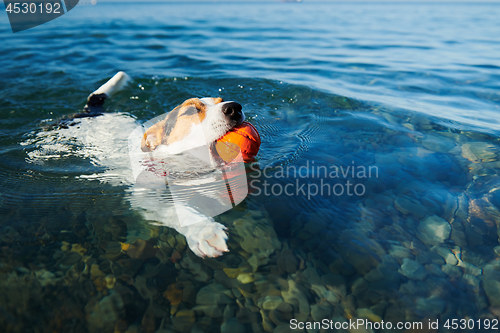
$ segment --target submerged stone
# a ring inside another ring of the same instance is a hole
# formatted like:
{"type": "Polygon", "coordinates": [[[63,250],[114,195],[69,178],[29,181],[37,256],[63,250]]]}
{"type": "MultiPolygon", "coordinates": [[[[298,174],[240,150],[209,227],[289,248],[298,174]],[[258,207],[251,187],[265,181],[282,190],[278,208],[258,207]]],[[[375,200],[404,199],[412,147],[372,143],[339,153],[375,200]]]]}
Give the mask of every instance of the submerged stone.
{"type": "Polygon", "coordinates": [[[405,197],[399,197],[395,200],[394,204],[395,208],[400,212],[405,215],[411,214],[419,218],[421,218],[426,215],[425,214],[425,208],[422,204],[415,200],[411,198],[405,197]]]}
{"type": "Polygon", "coordinates": [[[171,283],[166,290],[163,295],[170,303],[170,304],[175,306],[180,304],[182,299],[183,293],[182,289],[175,283],[171,283]]]}
{"type": "Polygon", "coordinates": [[[121,244],[122,248],[126,248],[125,252],[133,259],[142,259],[142,260],[154,257],[158,249],[154,247],[152,242],[149,242],[141,239],[137,239],[133,244],[125,244],[127,243],[121,244]]]}
{"type": "Polygon", "coordinates": [[[292,249],[285,248],[278,254],[277,259],[277,264],[280,271],[285,273],[292,274],[296,272],[299,264],[297,259],[293,253],[292,249]]]}
{"type": "Polygon", "coordinates": [[[90,332],[114,332],[115,323],[119,320],[123,313],[124,309],[124,303],[120,295],[115,292],[113,292],[108,296],[103,297],[97,304],[88,310],[87,321],[88,327],[90,332]]]}
{"type": "Polygon", "coordinates": [[[401,274],[410,279],[418,280],[422,280],[425,278],[426,274],[425,268],[419,263],[416,261],[408,258],[404,258],[403,262],[399,271],[401,274]]]}
{"type": "Polygon", "coordinates": [[[193,310],[197,312],[198,314],[211,318],[218,318],[222,317],[223,313],[219,305],[213,304],[209,304],[211,305],[198,305],[193,308],[193,310]]]}
{"type": "Polygon", "coordinates": [[[221,333],[241,333],[246,332],[245,327],[235,318],[230,318],[230,319],[223,323],[222,322],[221,329],[221,333]]]}
{"type": "Polygon", "coordinates": [[[471,142],[463,145],[462,148],[462,156],[468,160],[474,163],[485,162],[490,162],[496,160],[496,155],[497,149],[495,145],[489,143],[483,142],[471,142]]]}
{"type": "Polygon", "coordinates": [[[39,282],[42,287],[46,287],[48,285],[53,285],[55,284],[60,280],[56,278],[55,274],[45,269],[41,269],[43,270],[35,271],[35,275],[39,282]]]}
{"type": "Polygon", "coordinates": [[[113,289],[116,283],[116,278],[112,275],[107,275],[104,279],[106,287],[106,288],[111,289],[113,289]]]}
{"type": "Polygon", "coordinates": [[[331,307],[328,303],[328,305],[320,304],[314,304],[312,305],[311,306],[311,316],[314,321],[320,321],[324,319],[325,318],[329,318],[331,313],[331,307]]]}
{"type": "Polygon", "coordinates": [[[427,135],[421,142],[423,147],[432,151],[445,153],[450,151],[451,150],[455,147],[455,143],[453,139],[447,138],[443,136],[439,136],[427,135]]]}
{"type": "Polygon", "coordinates": [[[193,277],[193,279],[198,281],[205,282],[209,281],[212,277],[213,273],[209,269],[207,265],[204,265],[202,261],[197,257],[190,255],[186,255],[180,263],[180,266],[191,273],[193,277]]]}
{"type": "Polygon", "coordinates": [[[483,284],[483,288],[490,303],[491,307],[500,307],[500,264],[497,262],[492,262],[484,267],[484,274],[482,280],[483,284]]]}
{"type": "Polygon", "coordinates": [[[381,322],[382,320],[382,318],[376,314],[370,309],[366,308],[359,308],[361,309],[357,309],[356,312],[357,317],[362,318],[364,318],[372,322],[381,322]]]}
{"type": "Polygon", "coordinates": [[[226,289],[225,287],[220,284],[216,283],[212,283],[200,289],[196,297],[196,303],[204,305],[210,304],[228,304],[232,302],[231,296],[231,291],[226,289]]]}
{"type": "Polygon", "coordinates": [[[379,265],[383,256],[385,255],[385,249],[375,240],[370,238],[360,231],[352,230],[347,230],[339,237],[345,240],[339,250],[344,260],[354,267],[354,268],[358,273],[363,275],[379,265]]]}
{"type": "Polygon", "coordinates": [[[172,319],[172,323],[175,329],[182,332],[188,332],[193,325],[195,321],[195,315],[193,310],[185,309],[187,310],[182,310],[178,311],[174,317],[172,319]]]}
{"type": "Polygon", "coordinates": [[[496,208],[500,210],[500,188],[497,188],[489,192],[490,197],[490,201],[496,208]]]}
{"type": "Polygon", "coordinates": [[[436,314],[442,314],[446,306],[446,301],[436,296],[431,296],[433,297],[425,298],[418,298],[416,302],[416,310],[421,313],[424,314],[430,314],[428,313],[436,314]]]}
{"type": "Polygon", "coordinates": [[[279,307],[282,302],[283,304],[283,298],[279,296],[266,296],[263,298],[259,299],[258,305],[261,307],[265,310],[273,310],[279,307]]]}
{"type": "Polygon", "coordinates": [[[389,255],[394,258],[398,258],[401,259],[406,258],[411,256],[411,250],[403,246],[397,245],[392,245],[390,250],[389,251],[389,255]]]}
{"type": "Polygon", "coordinates": [[[307,298],[304,294],[298,287],[294,280],[289,279],[288,282],[288,290],[282,291],[282,296],[285,302],[291,304],[296,308],[295,315],[297,320],[301,321],[305,321],[309,315],[310,308],[307,298]]]}
{"type": "Polygon", "coordinates": [[[249,273],[241,273],[243,274],[239,274],[236,279],[241,283],[243,284],[247,284],[255,281],[255,278],[253,274],[249,273]]]}
{"type": "Polygon", "coordinates": [[[437,247],[432,249],[438,254],[444,259],[446,264],[451,265],[456,265],[458,264],[458,260],[455,254],[450,250],[446,248],[442,247],[437,247]]]}
{"type": "Polygon", "coordinates": [[[451,231],[451,225],[445,220],[435,215],[427,217],[427,218],[419,224],[417,237],[424,243],[430,245],[437,245],[444,242],[445,240],[449,238],[451,231]]]}
{"type": "Polygon", "coordinates": [[[457,266],[453,265],[450,265],[446,264],[441,267],[441,269],[453,282],[453,280],[457,280],[461,278],[463,274],[462,270],[457,266]]]}
{"type": "Polygon", "coordinates": [[[500,257],[500,244],[498,247],[497,245],[494,249],[495,254],[500,257]]]}
{"type": "Polygon", "coordinates": [[[240,245],[242,249],[253,257],[253,262],[250,263],[252,267],[256,270],[257,267],[268,263],[270,255],[282,246],[273,228],[269,223],[262,221],[253,219],[249,217],[246,219],[237,219],[233,224],[235,232],[240,240],[240,245]]]}
{"type": "Polygon", "coordinates": [[[114,260],[122,254],[122,243],[118,242],[107,242],[104,246],[104,252],[103,257],[110,260],[114,260]]]}

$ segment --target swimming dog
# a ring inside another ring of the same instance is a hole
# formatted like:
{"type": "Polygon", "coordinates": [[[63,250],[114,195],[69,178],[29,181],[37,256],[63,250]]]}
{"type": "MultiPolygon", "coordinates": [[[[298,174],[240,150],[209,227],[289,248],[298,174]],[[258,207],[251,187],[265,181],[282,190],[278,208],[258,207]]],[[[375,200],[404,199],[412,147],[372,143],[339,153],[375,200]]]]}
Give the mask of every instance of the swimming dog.
{"type": "MultiPolygon", "coordinates": [[[[215,148],[216,141],[229,131],[243,122],[245,118],[241,105],[232,101],[223,101],[221,97],[190,98],[166,114],[155,118],[132,131],[128,138],[128,147],[133,176],[129,200],[133,208],[141,212],[143,217],[155,224],[171,227],[184,235],[191,250],[200,257],[217,257],[228,251],[226,227],[215,221],[213,217],[231,208],[243,200],[247,193],[245,172],[243,164],[235,163],[228,165],[219,157],[215,148]],[[233,175],[228,179],[227,174],[233,175]]],[[[112,78],[89,96],[84,111],[78,118],[92,117],[102,115],[105,100],[125,85],[129,78],[124,72],[119,72],[112,78]]]]}

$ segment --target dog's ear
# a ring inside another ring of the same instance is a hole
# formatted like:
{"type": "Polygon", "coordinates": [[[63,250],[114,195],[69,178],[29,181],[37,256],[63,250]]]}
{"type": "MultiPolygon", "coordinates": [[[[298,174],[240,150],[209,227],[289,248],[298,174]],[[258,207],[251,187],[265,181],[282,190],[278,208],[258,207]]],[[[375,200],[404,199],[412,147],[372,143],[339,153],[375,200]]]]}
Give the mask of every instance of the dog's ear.
{"type": "Polygon", "coordinates": [[[166,143],[168,137],[172,131],[176,124],[178,115],[182,105],[179,105],[170,112],[167,115],[164,121],[163,128],[164,131],[162,141],[163,139],[163,143],[166,143]]]}
{"type": "Polygon", "coordinates": [[[221,97],[215,97],[217,98],[213,98],[214,102],[214,104],[218,104],[224,101],[223,100],[221,97]]]}

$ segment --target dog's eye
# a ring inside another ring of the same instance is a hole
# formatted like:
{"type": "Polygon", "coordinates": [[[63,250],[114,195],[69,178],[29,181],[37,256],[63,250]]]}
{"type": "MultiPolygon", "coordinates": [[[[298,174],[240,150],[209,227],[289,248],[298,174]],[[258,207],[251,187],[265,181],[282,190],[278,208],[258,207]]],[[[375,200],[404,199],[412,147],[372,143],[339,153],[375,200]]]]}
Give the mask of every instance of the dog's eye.
{"type": "Polygon", "coordinates": [[[182,115],[188,116],[197,114],[197,113],[201,111],[198,108],[191,106],[189,107],[184,111],[182,115]]]}

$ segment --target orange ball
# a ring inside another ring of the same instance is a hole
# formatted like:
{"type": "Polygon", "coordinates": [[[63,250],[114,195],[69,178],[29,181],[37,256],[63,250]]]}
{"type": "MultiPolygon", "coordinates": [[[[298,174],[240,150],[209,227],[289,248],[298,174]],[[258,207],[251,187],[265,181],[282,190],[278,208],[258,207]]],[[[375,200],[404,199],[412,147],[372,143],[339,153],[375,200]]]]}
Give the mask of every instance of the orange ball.
{"type": "Polygon", "coordinates": [[[222,159],[227,162],[230,162],[236,158],[240,151],[241,151],[244,162],[251,162],[258,153],[261,141],[258,131],[253,125],[247,122],[243,122],[242,124],[234,128],[219,139],[217,140],[216,147],[217,152],[222,159]]]}

